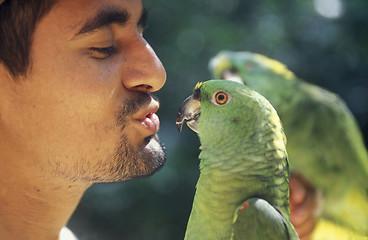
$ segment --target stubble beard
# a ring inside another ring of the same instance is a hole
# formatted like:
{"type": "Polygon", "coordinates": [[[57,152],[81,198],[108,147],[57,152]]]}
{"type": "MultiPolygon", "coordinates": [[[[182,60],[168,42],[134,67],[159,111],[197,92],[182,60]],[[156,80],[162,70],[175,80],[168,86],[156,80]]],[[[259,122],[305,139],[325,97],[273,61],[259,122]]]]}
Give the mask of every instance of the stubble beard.
{"type": "Polygon", "coordinates": [[[125,181],[137,178],[150,176],[157,171],[162,167],[166,159],[166,151],[163,145],[158,138],[157,134],[146,138],[145,141],[147,145],[141,149],[134,149],[129,142],[126,136],[124,134],[117,149],[109,162],[110,164],[108,171],[110,175],[110,179],[99,179],[99,182],[108,182],[125,181]]]}
{"type": "Polygon", "coordinates": [[[108,183],[113,182],[126,181],[138,178],[147,177],[153,174],[162,167],[166,160],[166,150],[156,134],[145,138],[141,146],[133,146],[130,142],[128,136],[123,132],[127,124],[127,119],[135,113],[142,107],[147,105],[151,100],[153,96],[143,93],[138,93],[133,97],[125,101],[122,107],[118,109],[115,115],[117,128],[120,128],[121,136],[115,147],[115,150],[104,158],[100,158],[93,164],[88,164],[89,160],[83,164],[84,161],[77,161],[75,165],[68,171],[60,171],[60,168],[54,169],[55,174],[68,179],[73,182],[81,181],[93,184],[94,183],[108,183]]]}
{"type": "MultiPolygon", "coordinates": [[[[126,181],[138,178],[150,176],[162,167],[166,160],[166,150],[164,146],[157,135],[157,134],[147,137],[144,140],[143,146],[137,148],[132,146],[127,135],[126,134],[122,134],[121,138],[113,154],[109,156],[107,160],[100,163],[106,165],[101,167],[105,170],[105,174],[101,174],[92,180],[95,182],[109,182],[126,181]]],[[[148,105],[153,97],[157,100],[153,95],[149,95],[145,93],[137,93],[137,95],[130,99],[126,100],[121,108],[116,112],[116,119],[117,123],[121,128],[121,132],[124,132],[127,122],[128,117],[137,112],[142,107],[148,105]]]]}

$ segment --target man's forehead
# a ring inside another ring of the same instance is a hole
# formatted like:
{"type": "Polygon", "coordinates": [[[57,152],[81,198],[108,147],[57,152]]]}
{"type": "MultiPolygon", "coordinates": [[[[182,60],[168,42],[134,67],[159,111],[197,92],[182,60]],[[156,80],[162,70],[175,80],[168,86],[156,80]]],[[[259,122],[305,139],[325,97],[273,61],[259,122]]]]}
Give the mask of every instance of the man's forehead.
{"type": "Polygon", "coordinates": [[[97,28],[106,26],[113,23],[124,24],[131,18],[139,19],[141,17],[143,10],[141,0],[60,0],[53,10],[52,9],[47,17],[58,25],[59,31],[69,35],[70,33],[70,39],[74,38],[77,35],[82,32],[92,31],[97,28]]]}

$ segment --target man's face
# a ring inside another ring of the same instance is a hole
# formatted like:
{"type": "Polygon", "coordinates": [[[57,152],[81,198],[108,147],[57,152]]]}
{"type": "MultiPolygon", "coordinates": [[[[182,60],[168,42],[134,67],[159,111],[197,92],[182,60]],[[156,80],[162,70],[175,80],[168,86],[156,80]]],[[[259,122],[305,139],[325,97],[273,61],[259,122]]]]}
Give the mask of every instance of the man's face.
{"type": "Polygon", "coordinates": [[[166,77],[165,70],[152,49],[142,36],[142,28],[145,18],[141,0],[61,0],[38,24],[34,33],[31,51],[31,72],[23,79],[16,81],[9,81],[10,85],[2,89],[1,98],[3,110],[2,117],[7,138],[7,142],[31,169],[41,165],[42,172],[76,181],[105,182],[130,179],[151,174],[161,167],[165,159],[165,153],[156,135],[159,125],[158,119],[155,113],[159,107],[158,102],[149,94],[163,87],[166,77]]]}

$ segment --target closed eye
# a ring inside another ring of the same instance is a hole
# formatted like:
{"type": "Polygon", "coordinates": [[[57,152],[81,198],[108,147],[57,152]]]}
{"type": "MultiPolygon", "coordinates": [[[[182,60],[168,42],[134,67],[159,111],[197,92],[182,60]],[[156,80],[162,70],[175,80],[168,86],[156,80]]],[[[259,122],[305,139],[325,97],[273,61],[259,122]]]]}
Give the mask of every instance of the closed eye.
{"type": "Polygon", "coordinates": [[[92,47],[88,49],[92,52],[91,53],[93,58],[99,59],[103,59],[107,58],[117,52],[116,48],[113,46],[108,46],[110,47],[100,48],[92,47]]]}

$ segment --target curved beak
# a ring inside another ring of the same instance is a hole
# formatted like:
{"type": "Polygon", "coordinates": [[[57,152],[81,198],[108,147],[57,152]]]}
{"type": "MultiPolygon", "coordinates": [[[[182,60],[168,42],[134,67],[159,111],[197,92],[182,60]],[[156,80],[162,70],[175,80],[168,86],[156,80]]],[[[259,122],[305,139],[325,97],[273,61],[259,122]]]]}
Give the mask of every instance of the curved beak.
{"type": "Polygon", "coordinates": [[[200,115],[200,96],[199,91],[197,92],[193,92],[195,93],[184,100],[184,101],[179,108],[176,118],[176,125],[179,132],[181,132],[184,123],[186,122],[189,128],[195,132],[198,133],[198,126],[197,128],[198,119],[200,115]]]}

